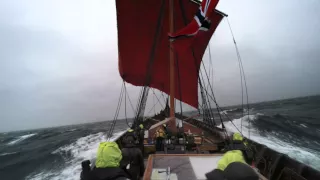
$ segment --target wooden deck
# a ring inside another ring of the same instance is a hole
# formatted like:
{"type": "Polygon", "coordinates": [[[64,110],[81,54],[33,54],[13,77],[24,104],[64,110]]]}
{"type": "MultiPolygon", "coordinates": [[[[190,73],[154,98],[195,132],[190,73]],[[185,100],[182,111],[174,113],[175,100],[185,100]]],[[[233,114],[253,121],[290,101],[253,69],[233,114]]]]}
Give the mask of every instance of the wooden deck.
{"type": "MultiPolygon", "coordinates": [[[[180,180],[206,180],[205,174],[217,168],[217,164],[220,159],[224,154],[217,154],[156,154],[150,155],[146,161],[146,168],[143,180],[150,180],[154,177],[159,177],[159,173],[165,178],[166,170],[170,166],[170,174],[180,180]]],[[[268,180],[259,173],[258,173],[260,180],[268,180]]]]}
{"type": "Polygon", "coordinates": [[[177,175],[178,179],[185,180],[192,180],[205,179],[205,173],[202,171],[210,171],[214,169],[214,161],[211,163],[212,167],[208,166],[204,167],[202,163],[207,160],[211,160],[214,159],[218,160],[223,154],[155,154],[149,156],[143,180],[151,180],[151,176],[155,169],[165,169],[170,167],[170,172],[177,175]]]}

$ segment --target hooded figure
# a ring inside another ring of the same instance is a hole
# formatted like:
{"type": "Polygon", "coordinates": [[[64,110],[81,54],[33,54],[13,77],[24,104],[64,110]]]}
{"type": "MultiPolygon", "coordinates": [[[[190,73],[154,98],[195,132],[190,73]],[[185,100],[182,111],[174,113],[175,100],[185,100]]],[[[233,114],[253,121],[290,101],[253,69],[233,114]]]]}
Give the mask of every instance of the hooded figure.
{"type": "Polygon", "coordinates": [[[142,177],[144,173],[144,162],[143,155],[141,151],[138,147],[135,146],[134,141],[128,141],[128,139],[127,139],[123,141],[122,140],[123,148],[121,149],[123,158],[122,159],[121,164],[120,166],[127,171],[130,175],[132,179],[133,180],[137,180],[141,178],[139,177],[142,177]]]}
{"type": "Polygon", "coordinates": [[[140,149],[143,155],[144,153],[144,134],[145,136],[144,132],[144,128],[143,124],[140,124],[139,127],[139,131],[138,129],[139,133],[139,143],[140,149]]]}
{"type": "Polygon", "coordinates": [[[156,144],[156,150],[159,151],[163,151],[164,147],[163,146],[163,140],[164,140],[166,135],[164,131],[161,127],[157,127],[159,128],[157,129],[155,134],[156,144]]]}
{"type": "Polygon", "coordinates": [[[121,151],[118,146],[115,142],[102,142],[99,146],[97,154],[97,158],[95,163],[95,167],[91,170],[90,165],[90,161],[85,161],[82,163],[82,167],[81,180],[124,180],[130,178],[130,176],[121,168],[120,167],[120,162],[122,159],[122,155],[121,151]]]}
{"type": "Polygon", "coordinates": [[[217,170],[218,169],[223,171],[229,164],[230,164],[234,162],[247,163],[251,163],[252,159],[253,159],[253,155],[246,146],[243,142],[243,138],[240,133],[234,133],[233,136],[232,142],[227,148],[228,150],[222,157],[218,162],[217,170]]]}
{"type": "Polygon", "coordinates": [[[246,145],[244,144],[242,135],[239,133],[237,132],[233,134],[232,139],[230,143],[227,147],[227,150],[244,150],[246,149],[246,145]]]}
{"type": "Polygon", "coordinates": [[[259,177],[255,170],[246,164],[241,162],[232,162],[234,163],[230,163],[224,170],[216,169],[206,174],[207,180],[259,180],[259,177]]]}

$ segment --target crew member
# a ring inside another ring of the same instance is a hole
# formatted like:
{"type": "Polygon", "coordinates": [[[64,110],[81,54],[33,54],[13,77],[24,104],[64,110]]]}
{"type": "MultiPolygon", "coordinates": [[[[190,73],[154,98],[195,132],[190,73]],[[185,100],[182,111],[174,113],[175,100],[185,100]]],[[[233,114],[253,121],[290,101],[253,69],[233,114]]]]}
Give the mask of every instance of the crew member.
{"type": "Polygon", "coordinates": [[[167,124],[164,123],[163,126],[165,134],[167,139],[171,139],[171,133],[169,129],[167,124]]]}
{"type": "Polygon", "coordinates": [[[247,147],[247,142],[245,142],[243,137],[239,132],[235,132],[232,137],[232,141],[230,143],[227,148],[230,150],[235,150],[233,149],[241,150],[245,150],[247,147]]]}
{"type": "Polygon", "coordinates": [[[139,127],[139,145],[143,155],[144,152],[144,128],[143,124],[140,124],[139,127]]]}
{"type": "Polygon", "coordinates": [[[165,137],[165,133],[163,129],[161,127],[157,127],[159,128],[157,129],[155,134],[156,142],[156,150],[158,151],[162,151],[163,149],[163,141],[165,137]]]}
{"type": "Polygon", "coordinates": [[[82,180],[122,180],[131,179],[130,175],[123,170],[120,166],[120,162],[122,159],[122,153],[118,146],[115,142],[102,142],[104,143],[100,143],[97,154],[97,157],[94,168],[91,171],[90,162],[91,161],[83,161],[82,164],[82,170],[80,178],[82,180]]]}
{"type": "Polygon", "coordinates": [[[138,147],[135,146],[134,140],[126,139],[125,138],[122,142],[123,148],[121,149],[123,157],[122,161],[121,162],[121,167],[126,169],[127,171],[130,175],[132,179],[133,180],[137,180],[141,178],[139,177],[142,177],[144,173],[144,162],[143,155],[141,151],[138,147]]]}
{"type": "Polygon", "coordinates": [[[207,179],[210,180],[223,180],[227,179],[240,180],[258,180],[259,178],[257,174],[247,163],[251,164],[253,157],[253,156],[251,152],[246,146],[243,141],[244,139],[241,135],[240,133],[235,133],[234,132],[233,137],[231,142],[227,148],[228,151],[224,154],[220,160],[218,161],[217,168],[210,172],[206,174],[207,179]]]}
{"type": "Polygon", "coordinates": [[[206,174],[207,180],[259,180],[259,176],[258,176],[257,172],[248,165],[244,163],[240,162],[233,162],[229,164],[224,170],[216,169],[206,174]]]}
{"type": "Polygon", "coordinates": [[[243,142],[243,138],[240,133],[235,133],[234,132],[233,137],[231,144],[227,147],[227,151],[228,150],[218,162],[218,164],[217,168],[221,170],[223,170],[231,163],[236,162],[247,163],[251,164],[251,163],[253,159],[253,154],[246,146],[243,142]]]}
{"type": "Polygon", "coordinates": [[[134,143],[134,144],[138,141],[138,137],[135,131],[131,128],[129,129],[128,129],[124,137],[123,136],[123,140],[130,142],[133,141],[134,143]]]}

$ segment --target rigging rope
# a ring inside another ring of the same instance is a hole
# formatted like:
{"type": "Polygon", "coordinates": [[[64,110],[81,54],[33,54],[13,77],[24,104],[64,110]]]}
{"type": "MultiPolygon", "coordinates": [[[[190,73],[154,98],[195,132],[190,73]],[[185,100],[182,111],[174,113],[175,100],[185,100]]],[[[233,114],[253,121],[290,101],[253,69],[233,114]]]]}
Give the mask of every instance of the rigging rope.
{"type": "MultiPolygon", "coordinates": [[[[126,93],[130,104],[133,111],[135,113],[136,110],[134,108],[130,98],[129,94],[130,93],[126,93]]],[[[125,91],[127,92],[127,90],[125,91]]]]}
{"type": "Polygon", "coordinates": [[[214,84],[213,79],[214,81],[213,71],[214,73],[213,68],[213,66],[211,53],[210,41],[209,43],[209,50],[208,48],[209,52],[209,60],[211,65],[212,71],[211,70],[212,74],[212,84],[211,82],[212,86],[214,84]]]}
{"type": "Polygon", "coordinates": [[[242,132],[238,129],[238,128],[233,122],[231,119],[223,110],[218,104],[214,98],[210,95],[208,96],[215,102],[217,107],[227,118],[237,130],[238,132],[239,130],[239,133],[243,136],[242,132]]]}
{"type": "Polygon", "coordinates": [[[152,89],[154,95],[158,101],[162,108],[164,108],[164,107],[157,96],[154,91],[154,89],[152,89]]]}
{"type": "MultiPolygon", "coordinates": [[[[154,106],[155,106],[154,96],[152,96],[153,98],[152,97],[153,101],[154,106]]],[[[154,107],[154,115],[156,114],[155,109],[154,107]]],[[[147,114],[149,114],[148,112],[147,114]]]]}
{"type": "MultiPolygon", "coordinates": [[[[218,105],[218,104],[215,97],[213,90],[212,85],[210,85],[210,80],[209,80],[207,72],[205,67],[204,66],[203,62],[202,62],[205,72],[207,79],[208,77],[209,85],[213,98],[216,105],[217,107],[218,105]]],[[[218,108],[217,109],[219,116],[219,117],[221,121],[222,128],[225,129],[225,128],[220,112],[218,108]]]]}
{"type": "MultiPolygon", "coordinates": [[[[211,128],[213,128],[215,125],[215,123],[212,117],[212,114],[210,113],[211,111],[211,107],[209,110],[207,99],[204,93],[203,94],[203,89],[205,90],[207,89],[203,88],[202,82],[204,81],[203,78],[201,70],[200,71],[199,82],[201,93],[203,106],[204,106],[203,110],[204,120],[208,123],[211,128]],[[201,79],[202,77],[202,81],[201,79]]],[[[206,93],[207,95],[209,94],[207,93],[206,93]]]]}
{"type": "MultiPolygon", "coordinates": [[[[248,122],[249,122],[248,127],[249,132],[248,133],[250,139],[250,132],[251,124],[250,115],[249,117],[250,113],[249,105],[248,90],[246,81],[246,77],[245,75],[243,66],[242,61],[238,47],[230,24],[228,17],[227,20],[229,27],[233,40],[235,47],[239,63],[240,73],[242,72],[241,81],[242,83],[242,76],[244,81],[246,93],[247,108],[248,122]]],[[[241,129],[242,127],[242,117],[241,119],[241,129]]]]}
{"type": "MultiPolygon", "coordinates": [[[[161,90],[161,96],[163,97],[164,103],[165,105],[166,103],[166,98],[164,96],[163,92],[161,90]]],[[[167,96],[167,98],[168,98],[168,97],[167,96]]]]}
{"type": "Polygon", "coordinates": [[[129,128],[131,128],[128,122],[127,116],[126,105],[127,94],[126,85],[124,81],[123,80],[124,86],[125,100],[125,106],[124,104],[125,108],[125,115],[126,123],[129,128]]]}
{"type": "MultiPolygon", "coordinates": [[[[147,111],[149,112],[145,114],[149,115],[152,110],[154,109],[155,111],[155,107],[159,102],[162,107],[163,107],[159,99],[156,103],[154,103],[153,107],[149,109],[151,110],[147,111]]],[[[156,96],[154,90],[153,92],[153,97],[156,96]]],[[[152,90],[153,90],[153,89],[152,88],[152,90]]]]}
{"type": "MultiPolygon", "coordinates": [[[[175,54],[176,55],[175,57],[175,61],[177,69],[178,77],[178,83],[179,89],[180,101],[179,99],[180,103],[180,107],[181,114],[182,116],[182,93],[181,88],[180,77],[179,64],[178,60],[178,56],[179,55],[175,54]]],[[[175,50],[171,47],[170,46],[172,52],[173,51],[175,50]]],[[[176,108],[176,105],[175,106],[176,108]]]]}
{"type": "Polygon", "coordinates": [[[155,106],[159,103],[158,102],[154,104],[152,108],[149,108],[151,109],[147,112],[149,113],[146,113],[148,116],[153,109],[155,110],[155,106]]]}
{"type": "Polygon", "coordinates": [[[115,115],[110,127],[107,135],[107,141],[109,141],[112,136],[113,132],[116,122],[116,121],[118,117],[122,101],[124,89],[124,84],[122,84],[121,90],[119,98],[117,107],[115,115]]]}

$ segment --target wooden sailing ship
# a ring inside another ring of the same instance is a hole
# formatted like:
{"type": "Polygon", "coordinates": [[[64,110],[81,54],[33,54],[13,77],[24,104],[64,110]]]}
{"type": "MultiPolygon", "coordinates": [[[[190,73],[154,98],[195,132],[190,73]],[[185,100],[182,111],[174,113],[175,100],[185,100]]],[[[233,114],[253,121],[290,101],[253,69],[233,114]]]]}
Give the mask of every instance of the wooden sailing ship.
{"type": "MultiPolygon", "coordinates": [[[[213,116],[211,103],[215,102],[215,108],[220,109],[214,98],[213,90],[208,88],[204,87],[204,78],[199,75],[203,55],[215,30],[223,18],[228,15],[215,9],[218,0],[209,0],[201,2],[194,0],[116,0],[118,31],[119,71],[124,82],[142,87],[133,127],[143,123],[146,130],[143,150],[145,158],[146,169],[143,179],[180,179],[184,180],[205,179],[205,173],[216,168],[217,162],[223,154],[222,150],[229,138],[221,120],[222,128],[218,128],[213,116]],[[144,111],[149,88],[155,88],[169,95],[170,99],[165,109],[154,117],[143,120],[144,111]],[[198,93],[200,87],[201,105],[204,119],[200,120],[184,116],[180,113],[175,113],[175,99],[185,103],[199,110],[198,93]],[[174,136],[170,143],[165,143],[164,151],[156,151],[154,143],[149,140],[153,138],[157,128],[161,128],[163,124],[167,124],[174,136]],[[198,30],[190,34],[184,33],[190,30],[190,22],[199,24],[198,30]],[[178,137],[178,133],[182,133],[184,137],[178,137]],[[166,173],[159,174],[161,170],[166,173]],[[208,96],[208,91],[212,93],[208,96]]],[[[249,143],[255,155],[253,163],[258,172],[261,179],[320,179],[320,173],[310,167],[249,139],[249,143]]],[[[116,141],[121,148],[121,136],[116,141]]],[[[114,124],[110,129],[109,136],[113,130],[114,124]]]]}

